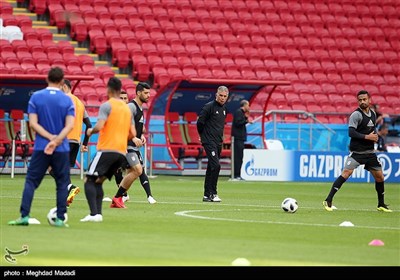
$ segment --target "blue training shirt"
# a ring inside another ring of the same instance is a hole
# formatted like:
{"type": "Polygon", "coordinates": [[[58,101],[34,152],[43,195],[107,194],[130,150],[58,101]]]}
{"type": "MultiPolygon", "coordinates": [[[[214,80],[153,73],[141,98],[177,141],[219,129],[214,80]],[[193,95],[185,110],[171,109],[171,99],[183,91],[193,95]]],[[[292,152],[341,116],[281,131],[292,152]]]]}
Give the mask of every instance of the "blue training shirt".
{"type": "MultiPolygon", "coordinates": [[[[73,103],[70,97],[65,94],[64,92],[57,88],[47,87],[48,88],[34,92],[29,101],[28,106],[28,114],[35,113],[38,117],[38,123],[51,134],[58,135],[65,126],[65,120],[67,115],[75,116],[75,111],[73,103]]],[[[48,138],[44,138],[37,133],[35,139],[34,150],[43,151],[49,142],[48,138]]],[[[68,138],[64,138],[62,144],[56,148],[55,152],[68,152],[70,151],[68,138]]]]}

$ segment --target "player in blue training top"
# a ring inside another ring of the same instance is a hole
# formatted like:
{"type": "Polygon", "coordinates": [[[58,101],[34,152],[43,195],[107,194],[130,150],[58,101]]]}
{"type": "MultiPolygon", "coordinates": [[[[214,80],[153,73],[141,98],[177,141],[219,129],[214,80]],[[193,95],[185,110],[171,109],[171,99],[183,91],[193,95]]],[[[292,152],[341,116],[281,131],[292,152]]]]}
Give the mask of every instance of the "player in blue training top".
{"type": "Polygon", "coordinates": [[[29,124],[36,133],[34,149],[28,169],[24,187],[20,209],[21,217],[8,223],[10,225],[28,225],[30,212],[35,190],[38,188],[49,167],[51,167],[55,176],[57,196],[57,217],[54,225],[58,227],[64,227],[68,226],[64,222],[64,215],[67,211],[67,200],[68,192],[67,187],[70,179],[69,154],[70,150],[67,135],[73,128],[75,115],[74,105],[70,97],[65,94],[61,89],[64,79],[64,73],[62,69],[58,67],[54,67],[49,70],[47,78],[48,88],[35,92],[31,97],[28,104],[29,124]]]}

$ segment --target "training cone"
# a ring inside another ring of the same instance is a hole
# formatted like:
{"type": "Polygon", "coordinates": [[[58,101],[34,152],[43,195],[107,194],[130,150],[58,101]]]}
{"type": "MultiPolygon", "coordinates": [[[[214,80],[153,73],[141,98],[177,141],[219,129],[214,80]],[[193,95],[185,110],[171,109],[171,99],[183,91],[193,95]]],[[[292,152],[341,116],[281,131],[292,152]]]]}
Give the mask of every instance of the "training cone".
{"type": "Polygon", "coordinates": [[[343,222],[338,226],[348,227],[352,227],[355,225],[349,221],[345,221],[343,222]]]}
{"type": "Polygon", "coordinates": [[[384,242],[383,241],[378,239],[375,239],[371,241],[368,245],[373,246],[384,246],[384,242]]]}

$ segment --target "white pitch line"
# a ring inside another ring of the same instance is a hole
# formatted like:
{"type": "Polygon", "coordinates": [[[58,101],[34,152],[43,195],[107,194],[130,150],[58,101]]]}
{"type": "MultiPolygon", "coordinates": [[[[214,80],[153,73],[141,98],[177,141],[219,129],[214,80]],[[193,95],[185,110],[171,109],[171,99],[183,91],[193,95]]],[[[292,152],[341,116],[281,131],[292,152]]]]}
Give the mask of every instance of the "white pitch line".
{"type": "MultiPolygon", "coordinates": [[[[208,212],[213,212],[234,211],[232,210],[239,211],[243,211],[240,209],[233,209],[231,210],[186,210],[173,213],[178,216],[180,216],[198,219],[211,220],[228,221],[237,222],[254,223],[277,224],[296,225],[309,226],[332,227],[337,227],[340,225],[324,224],[312,224],[292,222],[285,222],[269,221],[251,220],[235,219],[225,218],[209,217],[189,214],[191,213],[208,212]]],[[[356,225],[355,227],[359,228],[370,229],[375,229],[396,230],[400,230],[400,228],[388,227],[363,226],[356,225]]],[[[252,211],[255,209],[249,209],[245,211],[252,211]]]]}
{"type": "MultiPolygon", "coordinates": [[[[202,202],[203,201],[197,202],[192,202],[186,201],[188,202],[176,201],[161,201],[157,199],[157,204],[166,204],[189,205],[201,205],[221,207],[225,206],[232,207],[246,207],[269,208],[282,208],[278,205],[263,205],[241,204],[218,203],[202,202]]],[[[374,208],[364,209],[344,208],[340,207],[340,209],[335,211],[355,211],[374,212],[378,211],[374,208]]],[[[131,199],[125,203],[137,203],[148,204],[147,200],[144,198],[140,200],[131,198],[131,199]]],[[[55,197],[45,197],[35,196],[34,200],[55,200],[55,197]]],[[[308,209],[312,210],[314,209],[323,210],[323,207],[301,206],[301,209],[308,209]]],[[[0,198],[14,199],[21,200],[21,197],[10,196],[4,195],[0,195],[0,198]]],[[[79,197],[75,197],[73,201],[86,201],[86,198],[79,197]]],[[[398,212],[398,210],[394,210],[392,214],[387,215],[391,215],[398,212]]]]}

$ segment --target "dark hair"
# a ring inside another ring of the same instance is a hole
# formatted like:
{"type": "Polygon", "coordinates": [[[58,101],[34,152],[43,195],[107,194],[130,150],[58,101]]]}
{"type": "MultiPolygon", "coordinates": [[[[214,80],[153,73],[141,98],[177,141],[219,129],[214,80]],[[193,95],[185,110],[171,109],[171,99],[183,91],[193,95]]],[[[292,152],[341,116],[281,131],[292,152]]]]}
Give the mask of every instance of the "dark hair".
{"type": "Polygon", "coordinates": [[[115,77],[110,77],[109,82],[108,80],[107,86],[110,90],[116,93],[118,93],[120,92],[122,87],[122,83],[121,83],[120,79],[119,79],[115,77]]]}
{"type": "Polygon", "coordinates": [[[64,79],[64,84],[70,89],[72,89],[71,83],[68,79],[64,79]]]}
{"type": "Polygon", "coordinates": [[[369,92],[365,90],[360,90],[357,94],[357,98],[359,95],[368,94],[366,95],[370,96],[369,92]]]}
{"type": "Polygon", "coordinates": [[[151,88],[150,85],[144,82],[139,82],[136,87],[136,93],[139,92],[143,91],[145,89],[149,89],[151,88]]]}
{"type": "Polygon", "coordinates": [[[120,97],[122,100],[122,95],[126,95],[126,99],[129,99],[128,93],[125,91],[121,91],[120,93],[120,97]]]}
{"type": "Polygon", "coordinates": [[[54,67],[49,70],[47,78],[48,82],[57,84],[61,82],[63,80],[64,76],[64,71],[59,67],[54,67]]]}

